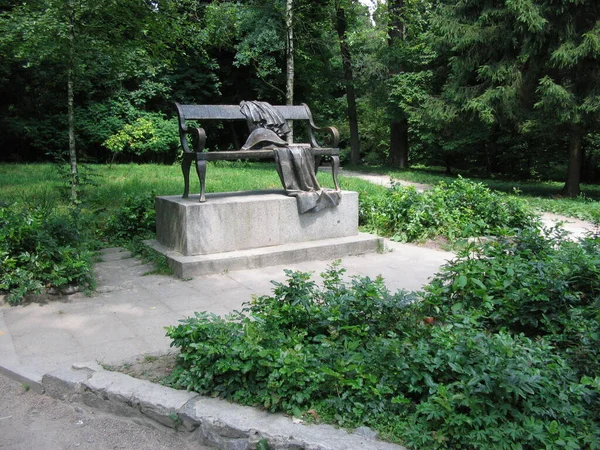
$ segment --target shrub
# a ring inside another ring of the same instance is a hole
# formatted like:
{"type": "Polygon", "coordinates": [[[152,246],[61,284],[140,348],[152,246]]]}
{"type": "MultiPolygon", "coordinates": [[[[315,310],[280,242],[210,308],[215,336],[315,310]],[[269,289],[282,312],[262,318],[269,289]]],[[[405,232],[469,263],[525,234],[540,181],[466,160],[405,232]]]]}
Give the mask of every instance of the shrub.
{"type": "Polygon", "coordinates": [[[144,113],[142,117],[138,117],[131,123],[127,123],[119,130],[104,141],[103,145],[113,153],[129,152],[138,156],[159,154],[163,153],[175,155],[177,147],[179,142],[176,133],[177,120],[173,119],[166,119],[162,114],[154,113],[144,113]]]}
{"type": "Polygon", "coordinates": [[[144,195],[137,194],[125,196],[119,209],[107,219],[103,231],[103,236],[115,245],[124,245],[129,243],[135,239],[139,240],[150,237],[155,231],[156,225],[156,218],[154,206],[155,193],[144,195]]]}
{"type": "Polygon", "coordinates": [[[423,338],[407,343],[389,359],[393,366],[404,363],[406,373],[400,383],[408,392],[407,398],[416,391],[420,394],[406,418],[391,418],[390,426],[411,448],[454,449],[458,448],[493,449],[583,448],[598,446],[598,416],[592,417],[590,404],[597,401],[599,390],[589,385],[600,381],[587,379],[580,383],[574,372],[560,356],[553,353],[551,346],[544,340],[534,341],[521,335],[511,335],[502,331],[493,335],[466,322],[463,327],[456,323],[430,327],[429,331],[423,338]]]}
{"type": "Polygon", "coordinates": [[[423,314],[425,310],[415,295],[403,292],[391,295],[381,279],[353,278],[350,283],[343,281],[343,269],[333,266],[323,274],[323,287],[316,286],[309,273],[287,271],[287,283],[276,283],[272,296],[257,297],[241,311],[225,318],[200,312],[166,329],[173,346],[180,348],[179,363],[170,380],[173,386],[293,414],[320,418],[346,426],[367,425],[414,448],[556,448],[598,448],[598,417],[597,404],[600,378],[585,377],[580,380],[576,371],[544,338],[534,339],[507,331],[490,332],[484,328],[477,314],[447,314],[445,322],[423,314]]]}
{"type": "Polygon", "coordinates": [[[594,375],[600,371],[600,334],[598,326],[600,314],[600,238],[591,236],[579,242],[571,241],[555,229],[543,230],[529,228],[519,231],[514,237],[505,237],[465,249],[457,259],[446,265],[426,289],[427,293],[422,304],[424,314],[434,316],[441,321],[455,321],[454,316],[464,316],[477,317],[477,321],[491,331],[506,329],[514,333],[524,333],[530,337],[545,336],[564,352],[564,356],[580,371],[580,375],[594,375]]]}
{"type": "Polygon", "coordinates": [[[0,208],[0,290],[9,291],[8,302],[16,305],[27,293],[38,293],[45,287],[63,287],[69,285],[91,286],[93,282],[91,271],[92,254],[81,235],[77,224],[78,218],[74,210],[70,216],[37,208],[29,208],[15,204],[0,208]]]}
{"type": "Polygon", "coordinates": [[[396,184],[381,197],[362,197],[359,211],[361,224],[371,231],[390,237],[395,240],[411,242],[442,236],[451,239],[502,234],[503,229],[521,228],[533,224],[533,215],[525,202],[515,197],[510,197],[504,194],[491,191],[481,183],[476,183],[460,178],[449,184],[441,183],[429,190],[422,193],[417,192],[414,187],[403,187],[396,184]]]}

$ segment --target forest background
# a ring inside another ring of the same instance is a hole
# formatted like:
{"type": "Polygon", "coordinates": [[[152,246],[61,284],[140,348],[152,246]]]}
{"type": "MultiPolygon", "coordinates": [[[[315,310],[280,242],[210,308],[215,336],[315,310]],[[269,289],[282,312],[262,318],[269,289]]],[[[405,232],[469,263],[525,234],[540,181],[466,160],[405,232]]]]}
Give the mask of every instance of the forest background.
{"type": "MultiPolygon", "coordinates": [[[[469,169],[470,174],[528,179],[564,179],[563,195],[578,196],[581,182],[598,182],[600,175],[600,2],[592,0],[376,0],[370,6],[354,0],[251,0],[229,1],[167,0],[34,0],[28,1],[0,0],[0,161],[70,161],[73,187],[79,182],[78,161],[175,162],[179,147],[173,103],[236,104],[243,100],[258,99],[275,104],[307,102],[315,114],[317,123],[339,126],[343,138],[341,144],[348,162],[405,168],[416,163],[442,167],[448,171],[469,169]]],[[[220,124],[221,130],[210,133],[209,149],[225,149],[239,141],[244,130],[220,124]]]]}

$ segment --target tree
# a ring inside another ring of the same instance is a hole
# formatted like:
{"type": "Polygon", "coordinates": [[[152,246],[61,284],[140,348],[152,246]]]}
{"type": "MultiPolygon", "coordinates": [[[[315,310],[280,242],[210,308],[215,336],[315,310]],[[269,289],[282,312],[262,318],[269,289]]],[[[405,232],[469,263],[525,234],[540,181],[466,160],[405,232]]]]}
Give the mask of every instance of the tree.
{"type": "MultiPolygon", "coordinates": [[[[293,105],[294,97],[294,39],[293,16],[293,0],[286,0],[286,17],[285,21],[286,25],[286,105],[293,105]]],[[[293,143],[293,121],[288,121],[289,123],[290,131],[287,137],[288,143],[293,143]]]]}
{"type": "Polygon", "coordinates": [[[356,97],[353,76],[352,60],[347,39],[347,30],[346,7],[341,1],[336,3],[335,8],[335,17],[336,29],[339,39],[346,89],[347,104],[348,106],[347,111],[350,129],[351,156],[350,160],[353,165],[359,164],[360,158],[359,135],[356,102],[356,97]]]}
{"type": "Polygon", "coordinates": [[[593,0],[572,1],[568,0],[523,0],[507,2],[498,0],[482,2],[474,0],[461,1],[445,0],[436,9],[435,31],[439,50],[448,52],[450,68],[441,96],[455,106],[458,115],[471,123],[475,120],[487,124],[491,133],[521,134],[533,141],[559,141],[565,136],[569,166],[563,191],[568,196],[578,196],[583,155],[583,143],[585,134],[598,129],[600,110],[600,66],[597,61],[600,56],[600,3],[593,0]]]}
{"type": "MultiPolygon", "coordinates": [[[[77,186],[79,182],[76,141],[76,96],[89,85],[94,86],[90,78],[100,72],[106,77],[118,78],[115,74],[131,63],[130,51],[147,28],[141,24],[154,14],[156,5],[141,3],[133,0],[96,2],[89,0],[33,0],[29,2],[20,2],[0,16],[1,47],[10,51],[14,59],[18,61],[28,70],[51,69],[54,78],[63,84],[65,101],[61,104],[66,106],[68,145],[68,157],[70,165],[71,200],[77,200],[77,186]]],[[[58,123],[53,123],[53,127],[58,128],[58,123]]]]}
{"type": "MultiPolygon", "coordinates": [[[[389,162],[391,166],[404,169],[409,167],[409,162],[408,158],[409,152],[408,127],[408,118],[406,114],[402,114],[402,116],[393,118],[390,124],[390,139],[389,162]]],[[[405,39],[406,35],[406,27],[403,18],[404,0],[388,0],[388,7],[389,22],[388,29],[388,45],[392,48],[400,46],[405,39]]],[[[405,65],[400,61],[397,66],[391,68],[391,73],[396,74],[405,71],[405,65]]]]}

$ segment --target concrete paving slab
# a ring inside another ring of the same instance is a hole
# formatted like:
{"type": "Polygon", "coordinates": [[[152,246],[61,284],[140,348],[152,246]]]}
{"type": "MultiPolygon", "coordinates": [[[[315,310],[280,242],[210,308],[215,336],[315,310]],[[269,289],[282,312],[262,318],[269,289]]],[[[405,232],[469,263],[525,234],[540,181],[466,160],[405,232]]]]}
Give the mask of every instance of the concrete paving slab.
{"type": "MultiPolygon", "coordinates": [[[[185,281],[161,275],[144,276],[138,259],[120,257],[128,254],[117,249],[110,249],[102,253],[109,261],[97,264],[99,290],[90,298],[77,293],[61,301],[42,304],[33,303],[13,308],[6,306],[0,308],[4,322],[0,331],[0,352],[10,339],[12,347],[2,353],[10,353],[16,362],[39,362],[45,370],[75,360],[93,360],[96,356],[105,359],[113,353],[123,359],[154,350],[152,345],[165,348],[164,326],[176,324],[179,319],[192,315],[196,311],[207,311],[222,315],[242,308],[243,303],[251,301],[252,295],[268,295],[274,287],[271,280],[282,282],[286,280],[285,269],[315,272],[316,277],[328,267],[332,261],[314,261],[248,270],[228,271],[224,273],[198,277],[185,281]],[[126,282],[122,281],[125,272],[128,278],[126,282]]],[[[411,245],[386,243],[394,251],[343,258],[343,264],[348,270],[348,275],[383,276],[393,291],[399,288],[415,289],[425,283],[452,254],[411,245]]]]}
{"type": "MultiPolygon", "coordinates": [[[[170,350],[170,341],[165,335],[164,326],[175,325],[183,318],[193,316],[195,311],[208,311],[222,316],[239,309],[255,295],[269,295],[274,287],[272,280],[283,282],[286,278],[284,269],[314,272],[315,278],[331,264],[331,260],[303,262],[256,269],[231,271],[184,280],[158,275],[144,276],[150,268],[117,249],[101,252],[108,262],[97,263],[98,289],[90,298],[80,293],[65,297],[56,297],[42,304],[31,303],[16,307],[0,306],[0,366],[5,368],[0,370],[12,377],[28,381],[35,388],[43,389],[41,378],[44,373],[69,366],[77,361],[96,361],[105,364],[116,364],[142,354],[155,354],[170,350]]],[[[348,276],[356,275],[383,276],[391,288],[419,288],[453,254],[404,244],[389,243],[393,251],[343,258],[342,265],[348,269],[348,276]]],[[[219,434],[219,424],[204,416],[205,429],[200,432],[212,436],[211,444],[226,448],[239,445],[243,448],[258,435],[244,432],[246,437],[232,440],[219,434]]],[[[143,410],[161,423],[170,422],[169,418],[159,417],[151,405],[146,405],[143,410]]],[[[294,440],[287,441],[280,448],[298,448],[294,440]]],[[[309,437],[303,435],[301,441],[308,443],[309,437]]],[[[326,448],[353,448],[331,446],[326,448]]]]}

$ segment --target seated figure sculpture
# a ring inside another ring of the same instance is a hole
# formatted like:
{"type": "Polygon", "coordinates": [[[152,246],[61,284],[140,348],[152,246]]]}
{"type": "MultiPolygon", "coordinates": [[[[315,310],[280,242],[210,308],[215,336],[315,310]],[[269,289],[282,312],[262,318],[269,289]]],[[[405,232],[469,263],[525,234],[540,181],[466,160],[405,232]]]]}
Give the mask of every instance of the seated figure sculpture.
{"type": "MultiPolygon", "coordinates": [[[[305,153],[312,162],[303,162],[316,170],[323,158],[330,158],[333,182],[336,191],[340,191],[337,177],[339,169],[339,132],[334,126],[319,127],[313,122],[312,115],[308,105],[272,105],[262,102],[242,102],[242,105],[200,105],[175,103],[179,122],[179,132],[182,149],[182,170],[184,181],[183,198],[188,198],[190,185],[190,168],[194,163],[200,185],[199,203],[206,202],[205,191],[207,161],[256,160],[278,159],[275,149],[291,148],[295,153],[305,153]],[[200,125],[213,121],[226,122],[245,121],[251,130],[250,136],[244,146],[238,150],[207,150],[207,132],[202,126],[189,126],[188,121],[199,121],[200,125]],[[307,143],[287,145],[284,139],[288,131],[287,120],[303,126],[307,143]],[[326,136],[322,144],[316,135],[326,136]],[[305,147],[311,150],[293,150],[298,147],[305,147]]],[[[291,191],[303,183],[288,183],[282,179],[282,183],[291,191]]],[[[311,182],[309,189],[321,190],[311,182]]],[[[280,156],[280,161],[286,156],[280,156]]]]}

